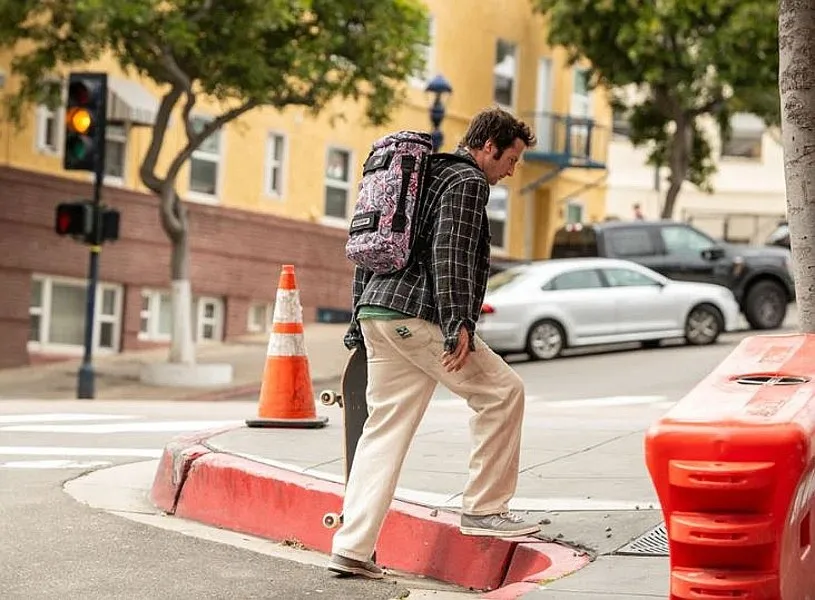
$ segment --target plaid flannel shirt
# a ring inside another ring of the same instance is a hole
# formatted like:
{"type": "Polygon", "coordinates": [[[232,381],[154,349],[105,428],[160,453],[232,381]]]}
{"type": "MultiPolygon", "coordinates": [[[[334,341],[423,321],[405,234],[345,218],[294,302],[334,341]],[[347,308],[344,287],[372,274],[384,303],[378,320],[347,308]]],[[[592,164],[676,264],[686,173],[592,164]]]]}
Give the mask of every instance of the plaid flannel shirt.
{"type": "Polygon", "coordinates": [[[404,270],[393,274],[376,275],[359,267],[355,268],[353,283],[353,318],[344,342],[349,350],[363,341],[356,317],[360,305],[372,305],[385,307],[435,323],[439,324],[445,337],[445,350],[452,351],[457,345],[460,326],[466,327],[470,333],[470,349],[474,350],[473,336],[485,294],[490,262],[490,234],[486,208],[489,197],[489,186],[484,174],[466,150],[459,148],[455,154],[467,158],[467,163],[438,159],[431,163],[431,175],[425,203],[420,208],[419,218],[420,234],[425,243],[416,249],[419,254],[404,270]]]}

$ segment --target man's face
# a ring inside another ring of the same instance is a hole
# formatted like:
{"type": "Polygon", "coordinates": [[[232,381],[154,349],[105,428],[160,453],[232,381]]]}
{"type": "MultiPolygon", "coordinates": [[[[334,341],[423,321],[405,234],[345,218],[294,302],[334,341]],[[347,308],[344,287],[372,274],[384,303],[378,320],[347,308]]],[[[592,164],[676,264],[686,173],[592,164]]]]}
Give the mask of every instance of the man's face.
{"type": "Polygon", "coordinates": [[[525,149],[525,145],[521,139],[516,138],[511,146],[505,149],[499,159],[497,156],[499,152],[492,140],[488,140],[483,149],[485,153],[483,169],[490,185],[495,185],[503,178],[514,174],[515,167],[525,149]]]}

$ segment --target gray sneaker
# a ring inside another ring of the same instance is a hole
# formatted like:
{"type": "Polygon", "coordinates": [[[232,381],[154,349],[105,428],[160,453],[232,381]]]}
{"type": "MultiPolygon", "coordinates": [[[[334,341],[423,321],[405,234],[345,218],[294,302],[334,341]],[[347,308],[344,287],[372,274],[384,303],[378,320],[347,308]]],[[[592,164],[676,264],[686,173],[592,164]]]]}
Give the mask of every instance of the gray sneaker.
{"type": "Polygon", "coordinates": [[[460,530],[462,534],[473,536],[506,537],[515,537],[533,534],[540,531],[540,525],[527,523],[519,516],[509,512],[496,514],[477,516],[462,514],[460,530]]]}
{"type": "Polygon", "coordinates": [[[382,579],[384,576],[383,570],[376,565],[373,561],[364,562],[352,559],[336,554],[332,554],[327,568],[331,571],[345,575],[357,575],[373,579],[382,579]]]}

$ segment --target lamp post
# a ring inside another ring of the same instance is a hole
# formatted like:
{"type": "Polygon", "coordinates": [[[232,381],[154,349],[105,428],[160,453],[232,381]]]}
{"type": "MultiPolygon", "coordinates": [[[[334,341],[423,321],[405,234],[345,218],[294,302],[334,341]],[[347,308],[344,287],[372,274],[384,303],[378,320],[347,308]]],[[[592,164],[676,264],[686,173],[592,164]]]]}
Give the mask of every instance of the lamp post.
{"type": "Polygon", "coordinates": [[[433,126],[431,134],[434,152],[441,148],[443,141],[443,135],[440,126],[445,116],[445,107],[442,99],[447,94],[451,94],[453,90],[449,82],[439,73],[427,84],[425,91],[434,94],[433,104],[430,109],[430,119],[433,126]]]}

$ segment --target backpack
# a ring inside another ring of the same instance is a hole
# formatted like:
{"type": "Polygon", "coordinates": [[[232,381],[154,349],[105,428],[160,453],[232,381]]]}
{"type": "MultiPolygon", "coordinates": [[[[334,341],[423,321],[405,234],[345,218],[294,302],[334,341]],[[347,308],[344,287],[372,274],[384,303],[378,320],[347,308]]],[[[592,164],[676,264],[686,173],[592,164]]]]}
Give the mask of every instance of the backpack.
{"type": "Polygon", "coordinates": [[[358,266],[377,274],[392,274],[406,268],[414,256],[418,232],[420,209],[426,200],[430,161],[441,157],[467,163],[466,158],[446,153],[433,153],[430,133],[406,130],[389,134],[375,141],[365,162],[345,249],[346,257],[358,266]]]}

